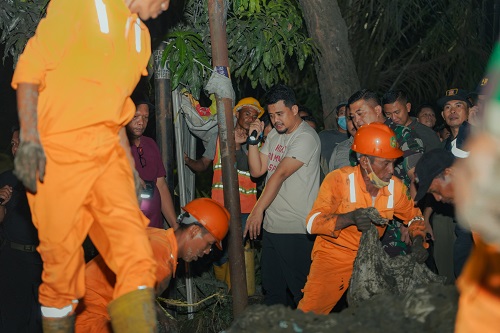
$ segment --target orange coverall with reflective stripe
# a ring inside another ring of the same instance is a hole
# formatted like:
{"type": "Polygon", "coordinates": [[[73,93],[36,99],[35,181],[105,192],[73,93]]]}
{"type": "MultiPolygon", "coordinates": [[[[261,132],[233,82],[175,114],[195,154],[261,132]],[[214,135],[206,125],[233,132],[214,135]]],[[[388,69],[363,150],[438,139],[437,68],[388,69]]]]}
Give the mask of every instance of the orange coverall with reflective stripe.
{"type": "Polygon", "coordinates": [[[119,141],[118,132],[133,118],[135,107],[129,97],[142,74],[147,74],[146,68],[150,53],[150,37],[147,28],[126,6],[123,0],[82,1],[52,0],[48,6],[46,18],[42,19],[34,35],[29,41],[17,64],[12,83],[14,89],[21,83],[37,84],[39,88],[37,111],[39,136],[47,158],[44,183],[37,183],[37,193],[29,196],[33,221],[39,232],[40,244],[38,248],[44,262],[39,298],[43,306],[61,308],[84,296],[84,262],[81,244],[88,233],[108,264],[118,277],[114,298],[143,286],[154,286],[155,264],[145,230],[148,221],[140,211],[135,194],[132,171],[126,152],[119,141]]]}
{"type": "MultiPolygon", "coordinates": [[[[312,263],[304,290],[304,296],[297,307],[305,312],[314,312],[320,314],[328,314],[339,300],[349,285],[355,259],[359,245],[361,234],[355,225],[339,230],[335,230],[337,219],[337,215],[347,213],[359,208],[375,207],[383,218],[392,219],[394,215],[406,223],[418,216],[422,216],[420,210],[414,207],[414,201],[408,198],[407,190],[402,181],[393,176],[390,185],[379,190],[377,197],[373,199],[367,191],[359,166],[353,167],[347,166],[329,173],[324,179],[313,207],[307,218],[307,229],[310,234],[317,234],[312,253],[312,263]]],[[[423,220],[411,223],[409,230],[411,236],[425,235],[423,220]]],[[[381,237],[386,227],[376,226],[381,237]]]]}
{"type": "Polygon", "coordinates": [[[491,333],[499,331],[500,323],[500,247],[484,243],[479,236],[474,235],[474,241],[475,245],[457,282],[457,286],[460,292],[459,304],[455,329],[456,333],[491,333]]]}
{"type": "MultiPolygon", "coordinates": [[[[110,324],[110,318],[107,311],[108,304],[112,301],[113,295],[113,288],[116,281],[114,273],[109,269],[101,256],[97,256],[87,264],[85,271],[86,285],[86,292],[82,303],[77,309],[77,313],[75,329],[77,333],[85,333],[90,332],[97,333],[112,332],[110,324]]],[[[156,293],[161,294],[168,286],[171,279],[175,274],[177,263],[177,255],[178,251],[177,242],[172,228],[166,230],[155,228],[147,228],[147,232],[153,251],[155,259],[158,265],[156,275],[156,293]]]]}

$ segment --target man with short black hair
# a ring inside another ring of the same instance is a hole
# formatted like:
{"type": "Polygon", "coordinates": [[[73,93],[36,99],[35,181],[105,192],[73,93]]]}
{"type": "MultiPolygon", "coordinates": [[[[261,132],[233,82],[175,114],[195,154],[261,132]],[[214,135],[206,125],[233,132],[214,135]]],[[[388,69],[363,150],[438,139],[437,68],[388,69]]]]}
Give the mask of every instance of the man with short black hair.
{"type": "Polygon", "coordinates": [[[418,107],[416,113],[416,117],[417,121],[426,126],[432,129],[433,129],[436,124],[436,113],[435,109],[433,105],[424,103],[418,107]]]}
{"type": "MultiPolygon", "coordinates": [[[[260,151],[256,145],[249,145],[249,160],[250,172],[253,177],[259,177],[267,172],[266,184],[265,188],[248,218],[244,231],[244,236],[249,235],[250,239],[254,239],[260,234],[263,221],[262,252],[261,266],[262,276],[262,284],[265,294],[266,305],[278,304],[291,305],[294,309],[303,295],[302,291],[309,271],[313,241],[307,234],[304,221],[316,198],[319,187],[319,174],[320,140],[315,131],[304,121],[300,118],[295,94],[291,88],[283,85],[274,85],[266,95],[269,116],[274,126],[260,151]],[[293,295],[293,304],[288,304],[287,292],[293,295]]],[[[255,130],[260,134],[264,128],[264,124],[258,120],[251,124],[249,131],[255,130]]]]}
{"type": "Polygon", "coordinates": [[[423,144],[421,139],[417,137],[415,132],[403,125],[397,124],[391,119],[387,119],[384,115],[381,101],[378,95],[374,92],[368,89],[364,89],[354,93],[348,100],[348,105],[349,115],[357,129],[366,124],[375,122],[384,123],[390,127],[395,133],[400,148],[404,153],[404,163],[395,163],[395,175],[402,180],[409,189],[411,180],[410,179],[417,161],[421,156],[423,152],[423,144]]]}
{"type": "Polygon", "coordinates": [[[416,118],[410,116],[411,104],[406,93],[402,90],[390,90],[382,98],[382,103],[385,115],[395,123],[409,128],[417,134],[415,135],[422,140],[425,152],[441,147],[441,142],[436,132],[435,132],[430,128],[418,122],[416,118]]]}
{"type": "MultiPolygon", "coordinates": [[[[359,129],[361,126],[372,123],[384,123],[390,127],[396,134],[396,139],[400,148],[404,153],[402,157],[394,165],[394,175],[403,181],[403,182],[411,192],[414,188],[410,187],[412,180],[415,165],[423,152],[423,144],[421,139],[417,137],[415,132],[403,125],[399,125],[384,116],[381,101],[377,93],[368,89],[364,89],[354,93],[348,100],[348,104],[349,114],[355,126],[359,129]]],[[[409,253],[411,241],[408,235],[408,229],[398,221],[394,221],[394,223],[390,223],[382,240],[383,246],[386,251],[390,256],[394,256],[409,253]]],[[[355,165],[357,162],[351,154],[351,165],[355,165]]]]}
{"type": "Polygon", "coordinates": [[[166,173],[161,154],[156,142],[152,139],[143,135],[148,123],[151,104],[145,94],[139,91],[135,91],[131,96],[136,106],[136,111],[133,118],[126,126],[127,133],[130,143],[131,153],[135,162],[135,167],[140,177],[142,189],[141,198],[141,210],[150,221],[148,227],[164,228],[163,219],[162,214],[165,218],[169,226],[175,229],[177,224],[172,197],[165,179],[166,173]]]}

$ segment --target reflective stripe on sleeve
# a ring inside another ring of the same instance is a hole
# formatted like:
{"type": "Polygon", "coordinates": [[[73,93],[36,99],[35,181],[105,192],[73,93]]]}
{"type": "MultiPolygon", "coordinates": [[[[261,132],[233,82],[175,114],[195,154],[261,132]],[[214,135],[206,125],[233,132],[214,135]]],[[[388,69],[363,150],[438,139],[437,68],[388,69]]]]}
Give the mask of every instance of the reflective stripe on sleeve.
{"type": "Polygon", "coordinates": [[[100,31],[105,34],[109,34],[109,26],[107,13],[105,4],[100,0],[94,0],[97,12],[99,24],[100,26],[100,31]]]}
{"type": "Polygon", "coordinates": [[[322,212],[318,212],[314,214],[309,218],[309,220],[307,222],[307,231],[310,235],[312,232],[312,225],[314,221],[314,219],[322,212]]]}

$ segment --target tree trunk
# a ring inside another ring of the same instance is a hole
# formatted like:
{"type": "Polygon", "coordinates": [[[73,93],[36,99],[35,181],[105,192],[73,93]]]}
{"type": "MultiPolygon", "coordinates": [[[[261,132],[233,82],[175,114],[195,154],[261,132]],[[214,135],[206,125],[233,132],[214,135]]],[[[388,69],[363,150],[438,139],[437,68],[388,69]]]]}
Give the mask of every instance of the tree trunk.
{"type": "Polygon", "coordinates": [[[299,0],[310,37],[314,40],[321,53],[319,60],[315,65],[322,101],[324,122],[325,128],[336,128],[334,113],[334,109],[340,102],[345,101],[356,91],[359,89],[359,80],[357,75],[354,61],[348,39],[348,33],[346,24],[341,14],[340,9],[336,0],[299,0]]]}

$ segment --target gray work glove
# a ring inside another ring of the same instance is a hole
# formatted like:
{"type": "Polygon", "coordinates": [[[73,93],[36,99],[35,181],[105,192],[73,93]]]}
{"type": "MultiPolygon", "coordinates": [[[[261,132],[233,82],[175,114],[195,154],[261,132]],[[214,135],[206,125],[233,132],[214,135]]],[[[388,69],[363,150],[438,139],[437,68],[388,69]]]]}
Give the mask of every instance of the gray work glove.
{"type": "Polygon", "coordinates": [[[14,173],[16,176],[31,193],[36,193],[37,189],[37,176],[40,181],[43,182],[45,173],[46,159],[41,143],[29,141],[22,141],[19,146],[15,155],[14,164],[15,169],[14,173]]]}
{"type": "Polygon", "coordinates": [[[427,249],[424,248],[424,243],[423,238],[422,236],[418,236],[413,239],[412,246],[412,252],[415,259],[417,263],[421,264],[425,262],[428,258],[428,254],[427,249]]]}
{"type": "Polygon", "coordinates": [[[363,232],[368,230],[372,224],[370,208],[359,208],[349,213],[350,214],[350,218],[352,221],[356,226],[359,231],[363,232]]]}

